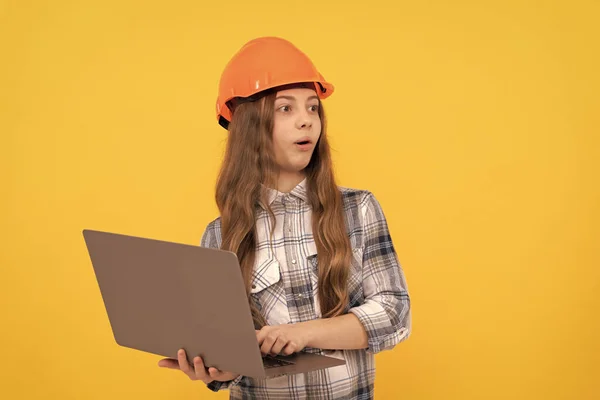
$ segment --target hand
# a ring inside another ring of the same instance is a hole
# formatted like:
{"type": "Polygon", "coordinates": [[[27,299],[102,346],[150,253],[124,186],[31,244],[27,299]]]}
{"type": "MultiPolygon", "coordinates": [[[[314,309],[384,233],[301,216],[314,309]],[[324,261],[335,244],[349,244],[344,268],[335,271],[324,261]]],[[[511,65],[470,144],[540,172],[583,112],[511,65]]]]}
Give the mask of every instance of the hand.
{"type": "Polygon", "coordinates": [[[200,380],[207,384],[213,381],[220,381],[222,382],[232,380],[238,377],[239,375],[227,372],[223,372],[213,367],[207,369],[204,365],[203,360],[199,357],[195,357],[193,361],[194,363],[193,367],[187,362],[185,350],[180,349],[178,353],[178,359],[163,359],[158,362],[159,367],[174,369],[178,369],[185,373],[191,380],[200,380]]]}
{"type": "Polygon", "coordinates": [[[307,345],[307,333],[301,324],[285,324],[274,326],[266,326],[261,329],[256,331],[257,339],[263,355],[281,355],[279,354],[288,355],[302,351],[307,345]]]}

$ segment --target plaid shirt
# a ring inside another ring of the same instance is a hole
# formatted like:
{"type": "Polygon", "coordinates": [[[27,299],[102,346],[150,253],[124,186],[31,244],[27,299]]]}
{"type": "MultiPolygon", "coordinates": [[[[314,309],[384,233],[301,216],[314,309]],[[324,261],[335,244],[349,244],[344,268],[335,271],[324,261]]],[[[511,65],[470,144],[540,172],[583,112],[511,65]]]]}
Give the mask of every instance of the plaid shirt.
{"type": "MultiPolygon", "coordinates": [[[[345,359],[345,365],[312,372],[258,380],[242,376],[228,382],[212,382],[207,386],[214,391],[229,389],[231,399],[373,399],[375,373],[374,354],[391,348],[408,337],[411,330],[410,302],[406,282],[393,245],[385,217],[378,202],[371,192],[340,187],[343,197],[347,230],[353,251],[349,280],[349,303],[345,310],[356,315],[365,328],[368,338],[368,348],[359,350],[325,350],[308,348],[304,351],[345,359]]],[[[276,218],[276,228],[270,241],[271,220],[264,207],[259,207],[257,215],[257,247],[251,295],[269,325],[290,324],[322,318],[317,295],[318,265],[317,251],[312,232],[311,209],[307,201],[305,180],[287,194],[269,190],[269,201],[276,218]]],[[[209,223],[202,237],[201,246],[219,248],[221,243],[220,217],[209,223]]]]}

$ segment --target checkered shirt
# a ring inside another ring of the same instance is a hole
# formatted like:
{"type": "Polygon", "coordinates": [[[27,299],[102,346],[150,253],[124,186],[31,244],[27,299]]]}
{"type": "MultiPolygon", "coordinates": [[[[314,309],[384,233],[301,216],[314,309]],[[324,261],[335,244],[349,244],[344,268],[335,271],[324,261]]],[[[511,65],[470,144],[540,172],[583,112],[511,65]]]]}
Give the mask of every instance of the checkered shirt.
{"type": "MultiPolygon", "coordinates": [[[[355,315],[366,329],[369,348],[357,350],[325,350],[308,348],[304,351],[345,359],[347,364],[318,371],[257,380],[243,376],[227,382],[212,381],[208,386],[211,391],[229,390],[231,399],[372,399],[374,395],[375,364],[373,354],[390,349],[409,336],[411,329],[410,301],[405,278],[392,242],[386,219],[378,201],[371,192],[340,187],[343,198],[347,231],[352,248],[352,258],[349,277],[349,302],[345,310],[355,315]]],[[[270,241],[271,221],[265,207],[257,207],[257,235],[256,260],[253,273],[251,295],[269,325],[290,324],[321,318],[317,289],[318,267],[317,251],[312,232],[311,209],[307,199],[305,179],[288,194],[269,190],[269,201],[276,218],[274,235],[270,241]]],[[[221,248],[220,217],[209,223],[202,237],[201,247],[221,248]]]]}

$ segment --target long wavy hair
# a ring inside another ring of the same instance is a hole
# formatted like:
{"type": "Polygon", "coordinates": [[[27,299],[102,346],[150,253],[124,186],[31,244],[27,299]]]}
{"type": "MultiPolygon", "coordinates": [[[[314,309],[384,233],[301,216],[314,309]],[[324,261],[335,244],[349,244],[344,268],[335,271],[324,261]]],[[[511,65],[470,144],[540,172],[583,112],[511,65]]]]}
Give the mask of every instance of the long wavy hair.
{"type": "MultiPolygon", "coordinates": [[[[216,202],[220,212],[221,220],[222,243],[221,248],[236,253],[240,263],[255,326],[258,330],[267,323],[259,311],[250,296],[257,241],[256,220],[257,207],[263,203],[274,223],[274,215],[267,201],[266,187],[276,188],[278,170],[275,160],[272,141],[274,121],[276,91],[274,90],[253,101],[232,105],[233,115],[230,123],[226,149],[216,185],[216,202]]],[[[307,181],[307,197],[313,213],[312,222],[313,234],[317,249],[318,265],[318,294],[322,316],[326,318],[344,314],[348,299],[347,279],[351,257],[351,247],[346,228],[342,197],[335,180],[329,143],[327,139],[325,111],[320,103],[319,112],[322,128],[321,134],[310,161],[305,170],[307,181]]]]}

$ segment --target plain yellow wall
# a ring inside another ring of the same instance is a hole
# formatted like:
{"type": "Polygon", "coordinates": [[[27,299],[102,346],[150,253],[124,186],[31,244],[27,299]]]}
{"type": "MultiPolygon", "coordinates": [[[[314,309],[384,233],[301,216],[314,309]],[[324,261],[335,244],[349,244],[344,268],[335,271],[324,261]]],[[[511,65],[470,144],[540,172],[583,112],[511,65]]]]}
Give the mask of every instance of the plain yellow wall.
{"type": "Polygon", "coordinates": [[[217,215],[212,193],[226,134],[216,123],[214,112],[219,74],[231,55],[246,41],[261,35],[281,35],[304,49],[338,90],[326,103],[340,185],[372,190],[384,207],[412,295],[414,329],[411,338],[391,352],[377,355],[376,399],[600,399],[600,347],[598,343],[600,294],[600,129],[599,104],[600,5],[597,1],[527,2],[511,1],[345,2],[223,1],[104,1],[0,1],[1,262],[1,399],[104,399],[227,398],[226,392],[215,395],[176,372],[157,368],[159,358],[115,345],[81,234],[83,228],[101,229],[197,245],[206,224],[217,215]]]}

